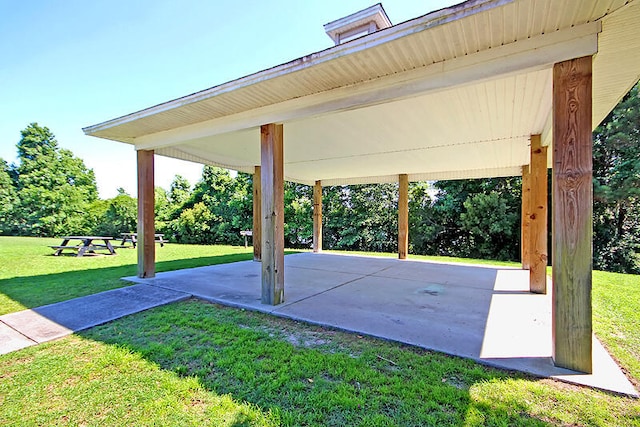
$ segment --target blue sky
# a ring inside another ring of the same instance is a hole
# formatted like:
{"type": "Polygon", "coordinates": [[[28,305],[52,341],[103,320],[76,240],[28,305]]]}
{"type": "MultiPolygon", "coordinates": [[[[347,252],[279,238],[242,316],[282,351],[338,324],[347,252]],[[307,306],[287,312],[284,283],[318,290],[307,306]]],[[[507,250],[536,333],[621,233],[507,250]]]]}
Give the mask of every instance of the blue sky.
{"type": "MultiPolygon", "coordinates": [[[[324,24],[377,3],[363,0],[246,0],[229,1],[161,0],[73,0],[57,1],[35,0],[26,1],[0,0],[0,157],[11,163],[15,161],[17,142],[23,129],[32,121],[48,127],[56,136],[61,147],[69,149],[95,171],[101,198],[115,197],[117,187],[122,187],[135,197],[136,189],[135,151],[130,145],[84,136],[80,128],[117,117],[238,78],[332,46],[332,42],[322,29],[324,24]]],[[[396,24],[456,3],[451,0],[387,0],[383,5],[392,23],[396,24]]],[[[201,175],[202,165],[168,159],[156,156],[156,185],[168,188],[174,175],[181,174],[194,184],[201,175]]]]}

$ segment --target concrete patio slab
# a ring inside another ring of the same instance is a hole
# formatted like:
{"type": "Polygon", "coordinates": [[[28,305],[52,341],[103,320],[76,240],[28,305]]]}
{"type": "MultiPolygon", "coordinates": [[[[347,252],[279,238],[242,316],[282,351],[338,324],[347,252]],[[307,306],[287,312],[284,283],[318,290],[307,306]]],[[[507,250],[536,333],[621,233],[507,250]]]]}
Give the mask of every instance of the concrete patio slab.
{"type": "Polygon", "coordinates": [[[594,373],[589,375],[554,367],[551,357],[551,289],[546,296],[528,293],[528,272],[513,268],[440,263],[346,255],[302,253],[285,256],[285,303],[276,307],[260,304],[261,264],[250,261],[162,273],[152,279],[126,278],[131,281],[191,294],[206,300],[383,338],[471,359],[491,366],[514,370],[634,396],[639,394],[594,336],[594,373]]]}
{"type": "MultiPolygon", "coordinates": [[[[269,312],[276,307],[266,306],[261,303],[261,264],[251,261],[181,270],[157,274],[155,278],[147,279],[141,279],[137,277],[128,277],[123,279],[136,283],[141,283],[171,290],[189,293],[195,297],[236,307],[269,312]]],[[[285,303],[278,307],[282,308],[292,302],[297,302],[322,293],[348,282],[359,279],[364,273],[343,272],[319,269],[298,268],[287,264],[286,269],[285,282],[286,296],[285,303]]],[[[380,265],[376,263],[370,263],[368,268],[378,271],[380,265]]],[[[350,269],[354,271],[363,270],[363,266],[350,269]]]]}
{"type": "Polygon", "coordinates": [[[261,264],[249,261],[161,273],[152,279],[126,278],[139,284],[20,312],[0,316],[0,354],[54,339],[131,314],[193,296],[227,305],[255,310],[279,316],[392,340],[471,359],[489,365],[635,396],[637,392],[598,340],[594,338],[593,362],[594,372],[589,375],[555,367],[551,358],[551,295],[536,295],[528,292],[528,273],[519,269],[416,261],[402,261],[389,258],[303,253],[285,257],[285,303],[276,307],[260,304],[261,264]]]}
{"type": "Polygon", "coordinates": [[[131,314],[151,308],[189,298],[191,294],[145,285],[137,285],[103,292],[37,308],[0,316],[1,331],[7,333],[8,329],[15,331],[19,336],[7,334],[10,338],[5,344],[4,340],[0,341],[0,355],[16,350],[16,346],[22,345],[20,348],[52,340],[131,314]],[[21,340],[19,334],[25,338],[21,340]]]}

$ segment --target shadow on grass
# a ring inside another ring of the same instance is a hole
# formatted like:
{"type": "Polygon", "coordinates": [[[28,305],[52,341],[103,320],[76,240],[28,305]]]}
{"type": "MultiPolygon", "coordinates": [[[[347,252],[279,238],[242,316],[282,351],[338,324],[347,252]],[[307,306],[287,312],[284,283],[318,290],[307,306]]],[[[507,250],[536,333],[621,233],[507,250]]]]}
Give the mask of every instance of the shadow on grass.
{"type": "MultiPolygon", "coordinates": [[[[192,299],[129,316],[81,333],[82,337],[123,347],[168,370],[185,377],[195,377],[206,389],[219,395],[229,394],[237,401],[248,402],[258,406],[262,412],[275,414],[281,425],[360,425],[364,426],[391,425],[413,426],[434,425],[548,425],[544,421],[531,416],[525,403],[478,402],[469,393],[476,385],[514,378],[528,378],[519,374],[510,374],[478,365],[473,362],[412,347],[277,318],[262,314],[215,305],[192,299]]],[[[248,425],[244,420],[238,419],[236,425],[248,425]]]]}
{"type": "MultiPolygon", "coordinates": [[[[122,277],[135,276],[137,272],[137,267],[134,263],[126,265],[100,268],[89,268],[85,270],[9,278],[0,280],[0,292],[24,308],[32,308],[131,285],[131,283],[120,280],[122,277]]],[[[156,271],[160,272],[212,265],[244,261],[253,259],[253,255],[249,253],[198,257],[156,262],[156,271]]],[[[0,315],[4,311],[0,309],[0,315]]]]}

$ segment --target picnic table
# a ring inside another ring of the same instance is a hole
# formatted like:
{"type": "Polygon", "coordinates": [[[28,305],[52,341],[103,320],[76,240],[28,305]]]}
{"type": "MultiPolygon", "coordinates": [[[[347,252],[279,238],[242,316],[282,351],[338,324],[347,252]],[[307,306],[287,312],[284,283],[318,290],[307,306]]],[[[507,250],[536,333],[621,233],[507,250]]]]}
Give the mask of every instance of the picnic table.
{"type": "Polygon", "coordinates": [[[115,238],[104,236],[67,236],[62,237],[63,241],[60,245],[51,245],[50,247],[55,250],[53,256],[58,256],[65,250],[70,250],[77,251],[77,257],[81,257],[87,253],[95,254],[96,250],[107,250],[112,255],[116,254],[115,250],[111,242],[115,238]],[[75,240],[80,242],[74,245],[68,243],[75,240]],[[94,241],[101,241],[104,243],[94,243],[94,241]]]}
{"type": "MultiPolygon", "coordinates": [[[[133,248],[135,248],[137,244],[137,233],[121,233],[121,240],[120,247],[127,247],[124,243],[130,242],[133,248]]],[[[155,234],[154,237],[156,243],[160,243],[160,246],[163,247],[165,242],[164,238],[164,234],[155,234]]]]}

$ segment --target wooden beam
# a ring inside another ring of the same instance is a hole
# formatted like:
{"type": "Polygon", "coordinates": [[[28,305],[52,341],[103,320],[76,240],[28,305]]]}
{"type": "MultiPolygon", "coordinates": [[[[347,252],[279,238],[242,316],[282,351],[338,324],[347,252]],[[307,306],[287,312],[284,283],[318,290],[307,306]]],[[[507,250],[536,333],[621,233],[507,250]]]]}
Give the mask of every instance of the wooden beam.
{"type": "Polygon", "coordinates": [[[553,358],[557,366],[588,373],[592,373],[592,309],[591,300],[592,278],[592,200],[592,57],[588,56],[555,64],[553,71],[553,263],[553,299],[552,310],[553,358]]]}
{"type": "Polygon", "coordinates": [[[406,259],[408,252],[408,174],[399,174],[399,187],[398,210],[398,259],[406,259]]]}
{"type": "Polygon", "coordinates": [[[313,191],[313,251],[317,253],[322,251],[322,185],[320,180],[314,182],[315,183],[313,191]]]}
{"type": "Polygon", "coordinates": [[[155,277],[155,236],[154,213],[155,204],[154,183],[154,150],[138,150],[137,155],[138,189],[138,214],[137,233],[138,277],[143,278],[150,278],[155,277]]]}
{"type": "Polygon", "coordinates": [[[530,165],[526,165],[522,167],[521,212],[521,254],[522,270],[529,270],[531,261],[530,256],[531,241],[530,234],[530,199],[531,195],[530,172],[530,165]]]}
{"type": "Polygon", "coordinates": [[[547,223],[548,186],[547,175],[547,147],[542,147],[540,135],[531,135],[530,189],[531,187],[529,219],[530,247],[529,251],[530,259],[530,291],[534,293],[546,294],[547,284],[547,275],[546,270],[548,262],[547,241],[548,228],[547,223]]]}
{"type": "Polygon", "coordinates": [[[253,177],[253,221],[252,236],[254,257],[254,261],[261,261],[262,255],[262,218],[261,209],[262,205],[261,178],[261,167],[255,165],[253,177]]]}
{"type": "Polygon", "coordinates": [[[261,125],[261,182],[262,198],[261,209],[263,221],[262,226],[262,304],[278,305],[284,301],[284,189],[283,166],[283,126],[274,124],[261,125]]]}

